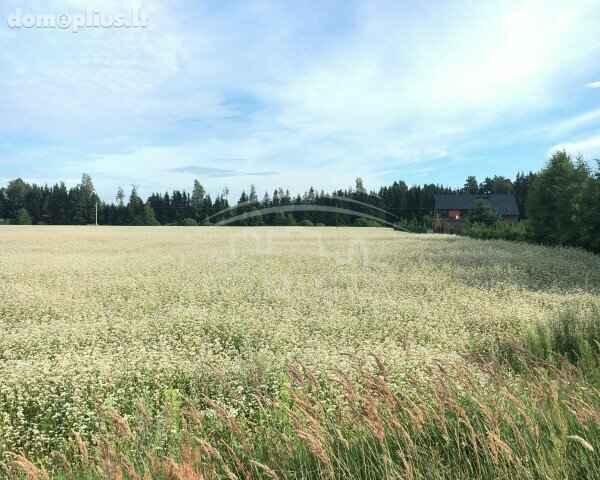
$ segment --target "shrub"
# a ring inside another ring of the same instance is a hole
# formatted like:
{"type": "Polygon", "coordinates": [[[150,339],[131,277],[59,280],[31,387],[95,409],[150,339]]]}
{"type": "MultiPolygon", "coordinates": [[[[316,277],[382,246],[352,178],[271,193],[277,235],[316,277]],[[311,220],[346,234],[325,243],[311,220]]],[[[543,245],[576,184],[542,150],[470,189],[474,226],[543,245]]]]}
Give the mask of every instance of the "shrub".
{"type": "Polygon", "coordinates": [[[380,227],[381,225],[377,222],[376,221],[360,217],[354,222],[354,226],[361,227],[380,227]]]}
{"type": "Polygon", "coordinates": [[[315,225],[309,220],[303,220],[300,222],[300,226],[308,227],[312,227],[315,225]]]}
{"type": "Polygon", "coordinates": [[[198,224],[194,219],[190,218],[186,218],[178,222],[178,226],[198,226],[198,224]]]}
{"type": "Polygon", "coordinates": [[[279,226],[284,226],[288,224],[287,219],[284,213],[282,212],[277,212],[275,216],[275,224],[279,226]]]}
{"type": "Polygon", "coordinates": [[[402,219],[396,222],[396,226],[395,229],[401,231],[408,231],[412,233],[428,233],[432,227],[428,226],[436,224],[433,217],[424,216],[421,222],[415,218],[409,219],[402,219]]]}
{"type": "Polygon", "coordinates": [[[484,199],[479,199],[474,202],[473,207],[469,212],[468,218],[471,222],[483,224],[489,226],[493,225],[499,221],[501,217],[497,214],[493,212],[492,208],[490,203],[484,199]]]}
{"type": "Polygon", "coordinates": [[[29,214],[25,208],[21,208],[21,209],[17,211],[16,218],[16,223],[19,225],[30,225],[32,224],[32,220],[29,214]]]}
{"type": "Polygon", "coordinates": [[[521,222],[516,225],[506,222],[501,221],[491,225],[486,225],[482,223],[475,223],[468,221],[466,221],[459,233],[464,236],[481,239],[501,239],[513,241],[528,241],[530,238],[525,222],[521,222]]]}
{"type": "Polygon", "coordinates": [[[318,227],[324,227],[327,226],[323,223],[316,223],[315,226],[318,227]]]}

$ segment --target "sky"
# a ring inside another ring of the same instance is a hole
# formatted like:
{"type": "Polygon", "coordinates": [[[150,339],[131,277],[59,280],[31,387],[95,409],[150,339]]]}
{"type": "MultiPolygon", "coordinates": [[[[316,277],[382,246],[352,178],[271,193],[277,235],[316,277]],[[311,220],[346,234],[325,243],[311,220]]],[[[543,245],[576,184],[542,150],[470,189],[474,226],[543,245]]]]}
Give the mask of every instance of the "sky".
{"type": "Polygon", "coordinates": [[[103,199],[112,201],[118,187],[138,186],[142,197],[159,190],[190,189],[197,178],[213,196],[228,188],[234,198],[254,183],[259,193],[281,187],[300,194],[312,186],[326,191],[352,186],[358,176],[370,190],[400,179],[410,184],[439,183],[458,188],[468,175],[514,177],[518,171],[540,170],[552,150],[562,148],[591,160],[600,156],[600,1],[392,1],[310,0],[80,1],[3,0],[0,11],[0,186],[16,176],[35,183],[63,181],[73,187],[87,171],[103,199]],[[101,14],[132,16],[135,9],[147,13],[147,26],[134,28],[26,28],[11,26],[10,15],[84,14],[94,8],[101,14]]]}

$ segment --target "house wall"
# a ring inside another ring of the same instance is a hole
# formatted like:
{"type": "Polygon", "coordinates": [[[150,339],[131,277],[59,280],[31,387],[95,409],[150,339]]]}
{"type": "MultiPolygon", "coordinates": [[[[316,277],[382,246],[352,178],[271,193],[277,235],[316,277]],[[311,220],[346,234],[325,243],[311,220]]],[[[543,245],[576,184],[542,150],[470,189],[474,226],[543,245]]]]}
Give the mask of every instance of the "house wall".
{"type": "Polygon", "coordinates": [[[457,219],[445,217],[441,218],[442,228],[441,233],[449,233],[454,234],[459,233],[463,225],[464,221],[464,217],[457,219]]]}
{"type": "Polygon", "coordinates": [[[517,216],[503,216],[502,219],[503,220],[512,224],[515,225],[519,222],[519,217],[517,216]]]}

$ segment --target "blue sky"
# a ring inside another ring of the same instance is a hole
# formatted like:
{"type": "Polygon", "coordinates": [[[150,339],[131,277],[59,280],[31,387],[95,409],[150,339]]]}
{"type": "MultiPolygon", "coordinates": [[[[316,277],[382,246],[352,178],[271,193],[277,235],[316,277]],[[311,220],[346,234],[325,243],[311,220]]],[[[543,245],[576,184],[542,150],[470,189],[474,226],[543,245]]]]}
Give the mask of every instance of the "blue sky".
{"type": "Polygon", "coordinates": [[[562,146],[591,160],[600,156],[600,11],[599,1],[400,1],[218,0],[132,2],[124,0],[42,2],[5,0],[1,5],[0,57],[0,184],[19,176],[29,181],[78,183],[82,172],[90,173],[102,198],[112,199],[118,186],[139,185],[142,195],[174,188],[190,188],[197,177],[213,195],[228,187],[234,197],[253,182],[260,193],[281,186],[300,193],[310,185],[327,190],[350,186],[359,175],[370,190],[403,178],[408,184],[436,182],[459,187],[468,175],[514,175],[521,170],[539,170],[551,150],[562,146]],[[146,28],[85,28],[74,34],[69,29],[9,28],[6,19],[19,8],[26,14],[77,14],[100,5],[102,13],[127,14],[135,7],[144,7],[150,17],[146,28]]]}

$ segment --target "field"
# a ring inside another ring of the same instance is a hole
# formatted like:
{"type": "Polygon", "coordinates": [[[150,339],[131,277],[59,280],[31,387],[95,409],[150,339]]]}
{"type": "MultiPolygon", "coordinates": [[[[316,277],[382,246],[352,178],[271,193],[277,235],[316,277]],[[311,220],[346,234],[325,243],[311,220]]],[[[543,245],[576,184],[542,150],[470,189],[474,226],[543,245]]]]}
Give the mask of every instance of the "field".
{"type": "MultiPolygon", "coordinates": [[[[263,447],[241,460],[224,447],[214,453],[215,442],[238,428],[255,435],[262,422],[285,421],[274,399],[304,413],[285,417],[296,427],[296,441],[304,444],[302,465],[295,463],[298,478],[330,476],[349,479],[326,448],[297,425],[310,419],[293,386],[307,395],[327,419],[343,405],[351,409],[351,385],[372,386],[368,379],[377,374],[389,390],[421,403],[442,369],[451,378],[464,376],[476,391],[489,392],[488,378],[472,359],[499,363],[512,341],[524,338],[533,327],[567,314],[578,318],[596,315],[600,308],[600,257],[575,249],[557,248],[438,235],[410,235],[382,228],[88,227],[30,227],[0,226],[0,446],[7,476],[20,468],[33,478],[52,471],[58,476],[89,478],[85,465],[100,462],[92,474],[117,479],[116,468],[127,478],[143,477],[188,478],[275,478],[295,475],[263,447]],[[203,419],[197,433],[188,437],[191,420],[181,421],[182,410],[203,419]],[[118,426],[122,425],[137,447],[121,446],[118,426]],[[105,454],[116,441],[128,461],[105,454]],[[201,445],[196,456],[181,445],[201,445]],[[68,467],[56,467],[55,458],[61,458],[68,467]],[[171,458],[171,468],[164,467],[163,458],[171,458]],[[172,418],[168,429],[159,419],[172,418]],[[265,414],[268,405],[279,413],[265,414]],[[213,441],[198,439],[198,431],[213,441]],[[239,425],[227,423],[237,416],[239,425]]],[[[538,363],[523,367],[530,373],[507,372],[502,381],[511,395],[533,398],[519,375],[537,375],[588,405],[593,413],[584,419],[564,409],[565,432],[592,443],[599,430],[594,411],[598,391],[569,366],[544,369],[538,363]]],[[[488,453],[471,452],[472,458],[489,457],[489,464],[470,465],[484,478],[492,472],[535,472],[573,473],[565,459],[563,472],[553,464],[498,465],[498,455],[509,459],[520,440],[490,440],[489,429],[482,423],[482,435],[491,446],[488,453]]],[[[421,478],[416,455],[403,455],[396,446],[381,466],[364,466],[364,478],[421,478]]],[[[597,453],[577,445],[575,473],[600,472],[597,453]]],[[[437,448],[442,466],[430,478],[457,478],[460,472],[444,466],[446,450],[437,448]]],[[[383,419],[381,429],[372,428],[374,439],[385,445],[390,434],[383,419]]],[[[566,436],[551,448],[567,449],[566,436]]]]}

